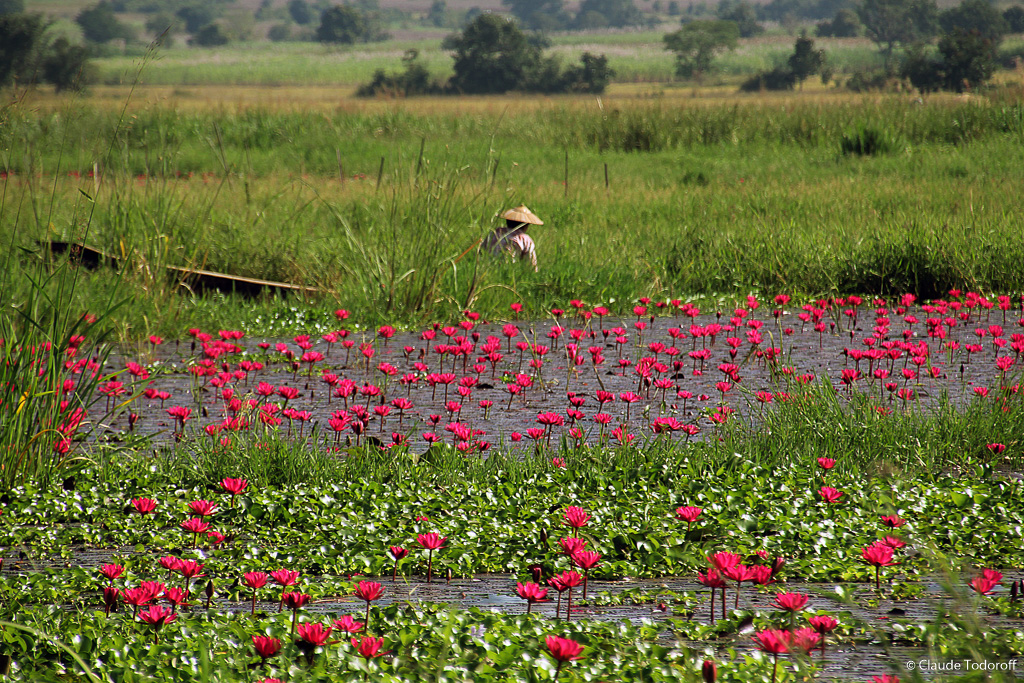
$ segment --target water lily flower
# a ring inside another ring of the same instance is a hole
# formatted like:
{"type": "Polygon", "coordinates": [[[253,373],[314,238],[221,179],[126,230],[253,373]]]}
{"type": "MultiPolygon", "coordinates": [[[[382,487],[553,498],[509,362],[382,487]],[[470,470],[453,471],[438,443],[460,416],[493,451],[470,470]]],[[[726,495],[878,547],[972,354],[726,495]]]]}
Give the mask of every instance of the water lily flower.
{"type": "Polygon", "coordinates": [[[256,653],[261,659],[261,663],[265,664],[266,660],[276,655],[280,650],[282,645],[280,639],[262,635],[253,635],[251,637],[254,649],[256,653]]]}
{"type": "Polygon", "coordinates": [[[284,587],[295,585],[297,583],[299,572],[294,570],[280,569],[270,573],[270,575],[278,584],[282,586],[282,596],[279,605],[279,612],[283,611],[284,587]]]}
{"type": "Polygon", "coordinates": [[[563,553],[571,558],[575,554],[585,549],[588,542],[580,537],[571,536],[560,539],[560,546],[563,553]]]}
{"type": "Polygon", "coordinates": [[[383,594],[383,588],[380,583],[369,581],[360,581],[357,585],[354,591],[354,595],[366,602],[366,612],[365,623],[369,625],[370,607],[371,602],[380,598],[383,594]]]}
{"type": "Polygon", "coordinates": [[[173,587],[165,590],[163,594],[163,598],[173,605],[175,612],[177,607],[190,604],[187,602],[188,596],[187,590],[173,587]]]}
{"type": "Polygon", "coordinates": [[[100,567],[100,574],[112,582],[123,574],[125,567],[119,564],[105,564],[100,567]]]}
{"type": "Polygon", "coordinates": [[[580,659],[582,658],[583,646],[575,641],[557,636],[549,635],[544,639],[550,654],[556,661],[556,671],[553,679],[557,680],[560,670],[565,663],[580,659]]]}
{"type": "Polygon", "coordinates": [[[577,572],[571,571],[565,571],[549,580],[549,584],[556,588],[560,593],[568,590],[567,601],[567,620],[571,620],[571,606],[572,588],[579,586],[582,582],[582,578],[577,572]]]}
{"type": "Polygon", "coordinates": [[[430,583],[432,574],[432,551],[442,548],[448,537],[444,537],[432,532],[431,533],[419,534],[417,540],[421,547],[428,550],[428,569],[427,582],[430,583]]]}
{"type": "Polygon", "coordinates": [[[215,503],[205,500],[196,500],[189,503],[188,507],[192,513],[204,518],[213,515],[219,506],[215,503]]]}
{"type": "Polygon", "coordinates": [[[723,573],[725,577],[736,582],[734,609],[738,609],[738,604],[742,582],[752,580],[755,575],[753,568],[742,564],[737,564],[725,569],[723,573]]]}
{"type": "Polygon", "coordinates": [[[819,494],[827,503],[837,503],[844,494],[833,487],[823,486],[819,490],[819,494]]]}
{"type": "Polygon", "coordinates": [[[724,572],[725,569],[737,565],[743,559],[737,554],[729,552],[719,552],[712,556],[707,558],[710,564],[712,564],[719,573],[724,572]]]}
{"type": "Polygon", "coordinates": [[[325,627],[319,623],[315,623],[305,622],[298,625],[298,632],[300,640],[296,643],[302,651],[306,653],[308,662],[311,666],[315,655],[316,647],[326,645],[333,627],[325,627]]]}
{"type": "Polygon", "coordinates": [[[705,683],[715,683],[717,676],[717,668],[715,662],[712,660],[705,660],[702,664],[702,678],[705,683]]]}
{"type": "Polygon", "coordinates": [[[804,609],[808,602],[808,595],[797,593],[778,593],[776,596],[772,606],[784,611],[795,612],[804,609]]]}
{"type": "Polygon", "coordinates": [[[586,599],[589,570],[594,567],[599,563],[601,556],[599,553],[583,550],[582,549],[571,555],[572,561],[579,567],[584,569],[583,590],[583,599],[586,599]]]}
{"type": "Polygon", "coordinates": [[[248,487],[248,480],[237,478],[224,478],[220,483],[225,492],[229,493],[231,496],[231,507],[233,507],[235,502],[235,497],[243,492],[248,487]]]}
{"type": "Polygon", "coordinates": [[[159,643],[158,636],[158,632],[163,625],[173,622],[177,619],[177,615],[170,610],[160,605],[151,605],[148,609],[140,612],[139,618],[153,628],[155,642],[159,643]]]}
{"type": "Polygon", "coordinates": [[[105,613],[108,617],[112,609],[116,609],[121,593],[115,586],[105,586],[103,589],[103,594],[105,613]]]}
{"type": "Polygon", "coordinates": [[[985,569],[982,575],[976,577],[968,584],[971,588],[981,595],[988,595],[1001,581],[1003,577],[1002,573],[995,570],[985,569]]]}
{"type": "Polygon", "coordinates": [[[368,660],[386,655],[389,651],[380,651],[384,641],[383,638],[375,638],[372,636],[364,636],[361,640],[354,637],[351,640],[352,646],[357,650],[358,654],[368,660]]]}
{"type": "Polygon", "coordinates": [[[791,648],[801,650],[806,654],[809,655],[811,651],[817,648],[822,638],[820,634],[813,629],[808,627],[804,627],[796,630],[792,633],[791,648]]]}
{"type": "Polygon", "coordinates": [[[839,622],[834,618],[827,615],[815,615],[808,619],[810,624],[821,636],[821,648],[823,655],[825,650],[825,636],[839,626],[839,622]]]}
{"type": "Polygon", "coordinates": [[[403,559],[408,555],[408,549],[398,546],[390,546],[389,550],[394,560],[393,578],[393,582],[395,582],[397,578],[397,572],[398,562],[403,559]]]}
{"type": "Polygon", "coordinates": [[[862,558],[867,562],[876,568],[876,590],[880,590],[880,571],[881,567],[897,564],[892,561],[894,549],[886,544],[875,544],[862,550],[862,558]]]}
{"type": "Polygon", "coordinates": [[[753,639],[760,650],[773,655],[773,668],[772,683],[775,683],[777,674],[777,663],[778,655],[787,653],[792,639],[792,634],[787,630],[768,629],[756,633],[753,639]]]}
{"type": "Polygon", "coordinates": [[[906,524],[906,520],[902,518],[897,515],[891,515],[889,516],[882,516],[881,519],[882,523],[890,528],[898,528],[903,526],[906,524]]]}
{"type": "Polygon", "coordinates": [[[680,519],[689,523],[695,522],[699,517],[703,510],[701,507],[687,506],[683,507],[676,508],[676,516],[680,519]]]}
{"type": "Polygon", "coordinates": [[[355,633],[359,631],[364,627],[364,623],[355,621],[351,615],[344,615],[333,622],[334,630],[343,631],[349,633],[355,633]]]}
{"type": "Polygon", "coordinates": [[[195,548],[197,543],[198,535],[201,533],[206,533],[209,528],[209,524],[204,521],[202,517],[194,517],[188,519],[181,523],[180,527],[186,531],[194,534],[193,544],[192,547],[195,548]]]}
{"type": "Polygon", "coordinates": [[[534,603],[545,602],[550,601],[547,597],[548,589],[542,587],[535,583],[528,582],[526,583],[517,583],[516,591],[519,597],[527,601],[528,605],[527,614],[529,614],[534,603]]]}
{"type": "Polygon", "coordinates": [[[725,618],[726,614],[725,600],[726,582],[723,577],[717,569],[711,568],[705,573],[698,573],[698,581],[711,589],[710,619],[710,623],[714,625],[715,617],[714,603],[716,590],[720,589],[722,593],[722,617],[725,618]]]}

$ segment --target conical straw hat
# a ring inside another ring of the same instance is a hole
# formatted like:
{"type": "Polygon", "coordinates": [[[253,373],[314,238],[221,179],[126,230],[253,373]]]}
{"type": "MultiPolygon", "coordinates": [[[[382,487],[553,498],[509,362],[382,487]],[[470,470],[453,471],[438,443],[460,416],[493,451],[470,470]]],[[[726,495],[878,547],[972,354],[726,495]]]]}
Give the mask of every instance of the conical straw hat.
{"type": "Polygon", "coordinates": [[[513,209],[508,210],[501,214],[501,218],[522,223],[537,225],[543,225],[543,223],[526,205],[521,205],[513,209]]]}

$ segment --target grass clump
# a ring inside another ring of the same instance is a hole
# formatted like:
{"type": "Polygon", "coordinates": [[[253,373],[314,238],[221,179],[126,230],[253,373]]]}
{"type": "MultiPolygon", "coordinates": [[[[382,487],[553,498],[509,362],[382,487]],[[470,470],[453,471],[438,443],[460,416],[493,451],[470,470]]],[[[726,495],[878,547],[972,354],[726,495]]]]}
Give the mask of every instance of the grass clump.
{"type": "Polygon", "coordinates": [[[896,153],[900,148],[899,141],[884,130],[869,126],[863,126],[852,132],[843,133],[840,142],[840,151],[843,155],[870,156],[896,153]]]}

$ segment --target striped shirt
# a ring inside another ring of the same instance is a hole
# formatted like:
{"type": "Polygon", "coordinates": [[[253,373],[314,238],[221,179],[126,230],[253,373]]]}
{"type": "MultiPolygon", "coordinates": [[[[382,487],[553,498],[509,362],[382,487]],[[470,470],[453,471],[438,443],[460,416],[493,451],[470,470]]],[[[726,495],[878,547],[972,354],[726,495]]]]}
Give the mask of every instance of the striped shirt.
{"type": "Polygon", "coordinates": [[[535,271],[539,271],[537,259],[535,244],[530,236],[522,231],[516,231],[511,234],[507,233],[503,235],[497,234],[491,236],[489,247],[494,254],[505,252],[519,260],[529,259],[535,271]]]}

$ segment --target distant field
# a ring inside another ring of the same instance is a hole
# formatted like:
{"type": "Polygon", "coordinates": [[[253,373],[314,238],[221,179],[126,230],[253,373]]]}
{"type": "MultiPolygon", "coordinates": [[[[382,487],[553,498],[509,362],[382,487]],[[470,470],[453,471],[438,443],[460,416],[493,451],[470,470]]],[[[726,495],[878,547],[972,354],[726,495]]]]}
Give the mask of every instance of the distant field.
{"type": "MultiPolygon", "coordinates": [[[[289,85],[354,86],[369,80],[376,69],[397,70],[401,68],[401,58],[407,49],[418,49],[423,64],[438,78],[446,78],[451,74],[452,57],[440,49],[440,38],[395,41],[344,48],[330,48],[313,43],[273,43],[237,44],[214,49],[196,49],[182,45],[159,50],[148,61],[137,55],[108,57],[96,60],[102,82],[108,85],[130,83],[141,72],[142,82],[151,85],[236,85],[281,86],[289,85]]],[[[583,52],[607,55],[619,83],[671,82],[675,79],[673,55],[664,49],[660,32],[555,36],[551,50],[566,62],[576,61],[583,52]]],[[[735,83],[738,77],[771,67],[785,60],[792,51],[793,39],[787,36],[771,36],[744,41],[736,51],[722,55],[716,62],[716,71],[705,78],[705,85],[723,81],[735,83]]],[[[830,65],[839,72],[880,65],[880,59],[874,46],[865,39],[829,39],[817,41],[827,52],[830,65]]]]}

